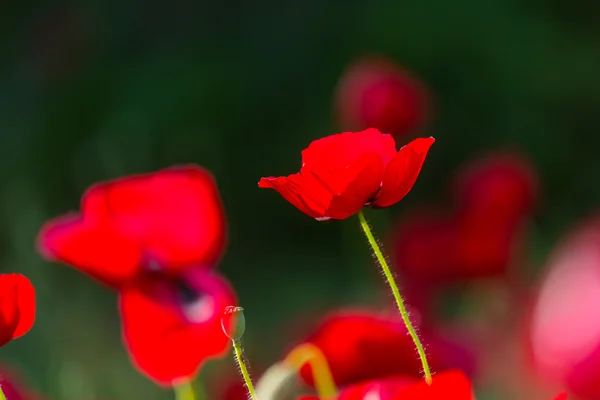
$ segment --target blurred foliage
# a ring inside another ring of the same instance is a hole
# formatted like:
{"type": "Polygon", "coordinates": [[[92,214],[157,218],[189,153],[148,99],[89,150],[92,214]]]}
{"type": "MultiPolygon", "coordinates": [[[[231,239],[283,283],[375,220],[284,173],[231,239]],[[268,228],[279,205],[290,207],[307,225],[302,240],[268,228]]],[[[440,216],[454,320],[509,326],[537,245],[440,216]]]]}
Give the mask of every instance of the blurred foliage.
{"type": "Polygon", "coordinates": [[[536,265],[563,231],[600,204],[600,187],[597,183],[600,113],[600,29],[596,19],[600,6],[594,1],[527,1],[503,0],[450,2],[409,0],[404,1],[200,2],[181,0],[169,3],[128,0],[62,3],[40,1],[6,4],[0,22],[0,253],[2,270],[26,273],[38,289],[39,315],[32,333],[2,349],[2,358],[21,370],[34,387],[56,399],[111,398],[171,398],[132,369],[120,342],[115,296],[71,268],[44,263],[35,252],[35,233],[46,219],[76,208],[82,192],[93,182],[182,163],[198,163],[214,171],[227,210],[230,227],[230,244],[221,268],[236,286],[247,317],[246,351],[256,365],[267,365],[282,355],[296,317],[339,305],[376,303],[381,296],[374,291],[380,284],[355,218],[336,223],[315,223],[270,191],[256,189],[260,176],[287,174],[298,170],[301,150],[313,139],[337,131],[331,112],[332,93],[343,68],[358,55],[374,52],[387,55],[422,78],[434,96],[433,118],[423,133],[437,138],[416,188],[394,209],[367,213],[381,236],[393,222],[394,215],[446,195],[451,171],[471,156],[496,147],[513,146],[524,149],[536,163],[543,178],[544,203],[535,220],[536,265]]]}

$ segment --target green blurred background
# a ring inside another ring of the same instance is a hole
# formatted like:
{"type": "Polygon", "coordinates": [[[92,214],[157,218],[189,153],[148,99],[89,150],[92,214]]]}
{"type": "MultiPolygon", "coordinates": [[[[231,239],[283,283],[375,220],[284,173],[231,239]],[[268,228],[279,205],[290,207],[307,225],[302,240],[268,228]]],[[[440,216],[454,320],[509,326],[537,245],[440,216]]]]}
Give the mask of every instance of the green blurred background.
{"type": "Polygon", "coordinates": [[[274,193],[256,188],[259,177],[297,172],[301,150],[312,140],[339,130],[332,116],[332,94],[347,63],[368,52],[388,56],[421,78],[433,93],[432,119],[420,134],[437,137],[417,185],[407,199],[391,209],[367,213],[381,236],[393,223],[395,214],[447,195],[448,180],[458,164],[483,151],[506,145],[521,147],[534,160],[543,179],[543,206],[535,219],[535,268],[564,229],[599,205],[600,127],[600,3],[588,0],[559,1],[467,0],[460,2],[407,0],[266,2],[248,1],[213,2],[182,0],[171,2],[123,0],[62,3],[45,1],[5,4],[0,21],[0,255],[2,270],[26,273],[37,287],[39,306],[36,325],[28,335],[1,349],[0,359],[16,367],[33,387],[55,399],[128,398],[173,398],[134,371],[121,345],[114,295],[71,268],[46,263],[35,253],[35,236],[44,220],[77,208],[81,194],[92,182],[184,163],[198,163],[214,171],[226,207],[230,230],[230,245],[220,268],[236,287],[247,318],[246,350],[254,365],[265,366],[281,357],[289,330],[294,331],[297,317],[344,304],[367,304],[379,301],[379,278],[370,264],[370,253],[354,219],[326,224],[309,219],[274,193]]]}

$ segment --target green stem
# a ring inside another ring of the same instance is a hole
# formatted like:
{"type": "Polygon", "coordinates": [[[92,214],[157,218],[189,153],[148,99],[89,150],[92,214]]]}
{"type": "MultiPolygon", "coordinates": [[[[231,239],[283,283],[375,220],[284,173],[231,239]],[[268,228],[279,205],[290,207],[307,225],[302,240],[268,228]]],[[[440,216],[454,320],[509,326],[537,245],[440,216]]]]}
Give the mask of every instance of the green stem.
{"type": "Polygon", "coordinates": [[[6,398],[1,387],[1,384],[0,386],[0,400],[6,400],[6,398]]]}
{"type": "Polygon", "coordinates": [[[383,254],[380,247],[377,242],[366,219],[362,210],[358,214],[362,230],[363,230],[369,242],[382,269],[386,279],[391,289],[401,316],[416,347],[421,361],[425,378],[428,384],[431,384],[432,380],[431,370],[430,369],[423,346],[416,331],[411,322],[403,300],[393,275],[383,254]]]}
{"type": "Polygon", "coordinates": [[[174,388],[177,400],[196,400],[196,397],[192,383],[190,381],[186,381],[186,382],[179,384],[176,386],[174,388]]]}
{"type": "Polygon", "coordinates": [[[251,379],[244,358],[242,346],[241,341],[237,340],[232,340],[235,356],[243,378],[250,396],[250,400],[256,400],[258,399],[251,379]]]}

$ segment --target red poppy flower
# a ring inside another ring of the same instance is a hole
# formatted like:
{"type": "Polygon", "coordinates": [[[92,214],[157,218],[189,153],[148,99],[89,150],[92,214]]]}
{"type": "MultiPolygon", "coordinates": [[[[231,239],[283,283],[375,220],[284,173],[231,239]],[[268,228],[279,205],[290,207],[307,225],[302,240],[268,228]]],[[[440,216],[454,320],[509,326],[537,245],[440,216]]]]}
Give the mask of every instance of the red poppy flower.
{"type": "Polygon", "coordinates": [[[360,132],[347,132],[326,137],[312,142],[309,147],[302,152],[302,166],[300,172],[286,177],[272,177],[262,178],[259,182],[259,188],[273,188],[287,200],[304,213],[319,220],[334,219],[344,219],[356,213],[365,205],[377,208],[388,207],[400,201],[412,188],[419,174],[428,151],[434,140],[433,138],[422,138],[414,140],[397,151],[392,136],[380,133],[377,129],[368,129],[360,132]]]}
{"type": "Polygon", "coordinates": [[[547,275],[543,279],[531,313],[527,335],[531,358],[535,370],[550,381],[562,385],[579,397],[591,400],[600,399],[600,381],[597,374],[600,369],[600,308],[596,305],[600,304],[600,218],[590,220],[570,234],[558,246],[550,256],[547,275]]]}
{"type": "Polygon", "coordinates": [[[21,336],[28,332],[33,325],[35,318],[35,291],[33,285],[24,275],[14,274],[0,274],[0,346],[7,344],[8,342],[21,336]]]}
{"type": "Polygon", "coordinates": [[[117,288],[138,277],[141,272],[163,267],[174,273],[192,264],[202,264],[208,268],[216,263],[222,253],[226,239],[224,213],[217,188],[211,174],[200,167],[189,165],[170,168],[153,173],[133,176],[98,184],[90,188],[82,198],[81,214],[67,215],[48,222],[42,229],[39,236],[39,246],[42,253],[47,259],[60,261],[75,267],[108,285],[117,288]]]}
{"type": "Polygon", "coordinates": [[[408,73],[390,61],[380,57],[376,58],[371,57],[360,59],[350,65],[340,80],[336,93],[335,104],[338,121],[343,129],[360,130],[371,127],[398,136],[406,134],[420,127],[426,119],[429,100],[428,95],[423,85],[408,73]]]}
{"type": "MultiPolygon", "coordinates": [[[[342,390],[339,395],[338,400],[367,400],[371,399],[386,400],[475,400],[473,393],[472,386],[468,378],[460,370],[450,370],[433,375],[431,386],[423,380],[403,377],[391,378],[383,380],[375,380],[363,382],[348,387],[342,390]]],[[[307,396],[302,399],[307,400],[319,399],[319,398],[307,396]]]]}
{"type": "MultiPolygon", "coordinates": [[[[353,311],[343,311],[328,315],[313,334],[304,341],[314,344],[322,351],[329,364],[335,382],[339,387],[367,380],[383,378],[398,375],[421,377],[421,362],[415,354],[414,345],[401,319],[396,316],[391,317],[355,310],[353,311]]],[[[467,351],[446,340],[442,340],[429,332],[422,330],[421,335],[429,347],[428,355],[431,366],[435,370],[457,365],[457,362],[470,359],[467,351]]],[[[309,365],[301,369],[301,374],[305,381],[312,384],[312,371],[309,365]]],[[[471,369],[472,364],[465,367],[471,369]]]]}
{"type": "Polygon", "coordinates": [[[123,288],[120,292],[119,300],[123,331],[123,338],[132,360],[139,370],[160,385],[167,386],[194,376],[202,364],[210,358],[221,356],[228,350],[229,340],[222,332],[221,317],[224,307],[236,304],[235,294],[225,279],[200,266],[188,268],[176,276],[165,276],[160,273],[147,275],[135,285],[123,288]]]}

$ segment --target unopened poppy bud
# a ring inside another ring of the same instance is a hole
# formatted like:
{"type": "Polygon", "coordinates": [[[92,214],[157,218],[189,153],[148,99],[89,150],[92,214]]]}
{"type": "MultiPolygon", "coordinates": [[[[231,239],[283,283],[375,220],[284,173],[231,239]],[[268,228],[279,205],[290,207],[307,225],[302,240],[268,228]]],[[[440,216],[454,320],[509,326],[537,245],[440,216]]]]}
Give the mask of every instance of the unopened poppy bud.
{"type": "Polygon", "coordinates": [[[224,311],[221,319],[221,323],[223,331],[227,337],[234,341],[239,341],[242,337],[245,331],[245,318],[242,307],[232,306],[227,306],[224,311]]]}

